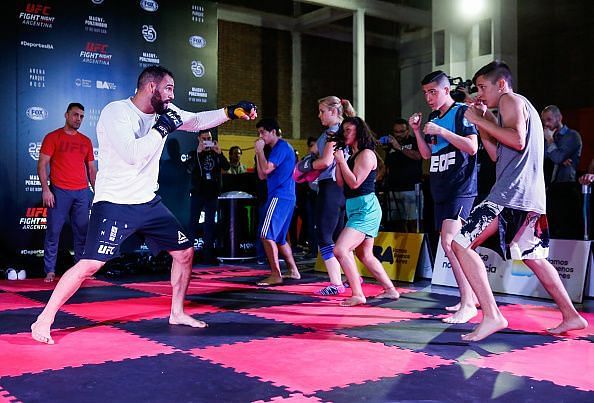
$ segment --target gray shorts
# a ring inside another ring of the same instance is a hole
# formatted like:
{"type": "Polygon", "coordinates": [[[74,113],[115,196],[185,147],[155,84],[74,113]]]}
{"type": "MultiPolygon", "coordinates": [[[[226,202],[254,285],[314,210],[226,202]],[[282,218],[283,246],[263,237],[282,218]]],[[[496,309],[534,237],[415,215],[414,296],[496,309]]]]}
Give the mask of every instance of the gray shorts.
{"type": "Polygon", "coordinates": [[[510,259],[518,260],[547,258],[549,250],[549,236],[547,219],[545,214],[508,208],[489,201],[483,201],[474,208],[454,240],[465,248],[469,247],[473,242],[495,218],[499,217],[497,236],[496,251],[505,259],[510,259]]]}

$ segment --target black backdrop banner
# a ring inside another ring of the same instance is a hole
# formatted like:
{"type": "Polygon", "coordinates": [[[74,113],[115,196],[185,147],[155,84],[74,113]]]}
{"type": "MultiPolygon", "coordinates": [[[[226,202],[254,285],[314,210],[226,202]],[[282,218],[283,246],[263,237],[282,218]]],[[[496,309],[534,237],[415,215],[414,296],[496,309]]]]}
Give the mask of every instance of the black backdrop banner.
{"type": "MultiPolygon", "coordinates": [[[[41,187],[37,173],[37,164],[42,139],[47,133],[64,125],[64,114],[69,102],[79,102],[85,106],[85,117],[80,131],[92,139],[100,171],[102,158],[98,153],[95,126],[102,108],[109,102],[133,95],[138,75],[143,68],[160,63],[175,74],[175,104],[183,109],[197,111],[216,108],[217,72],[217,12],[215,3],[200,1],[113,0],[41,1],[17,1],[12,32],[2,41],[4,52],[11,54],[2,70],[16,77],[16,85],[10,94],[1,96],[4,110],[15,111],[15,125],[8,124],[11,133],[3,133],[1,155],[8,157],[0,162],[0,176],[7,187],[0,203],[8,220],[3,220],[1,252],[8,254],[42,256],[47,211],[41,206],[41,187]]],[[[159,192],[167,204],[183,223],[187,220],[189,207],[189,180],[183,166],[184,155],[196,145],[196,135],[177,131],[169,139],[162,157],[161,188],[159,192]]],[[[61,237],[70,243],[69,237],[61,237]]]]}

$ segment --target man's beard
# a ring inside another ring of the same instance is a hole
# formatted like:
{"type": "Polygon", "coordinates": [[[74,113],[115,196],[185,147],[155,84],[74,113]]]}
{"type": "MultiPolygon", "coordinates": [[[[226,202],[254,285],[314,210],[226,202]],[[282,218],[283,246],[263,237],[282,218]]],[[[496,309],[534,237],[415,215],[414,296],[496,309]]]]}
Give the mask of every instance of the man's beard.
{"type": "Polygon", "coordinates": [[[152,96],[151,99],[151,105],[157,114],[161,114],[166,110],[165,105],[158,91],[155,91],[152,96]]]}

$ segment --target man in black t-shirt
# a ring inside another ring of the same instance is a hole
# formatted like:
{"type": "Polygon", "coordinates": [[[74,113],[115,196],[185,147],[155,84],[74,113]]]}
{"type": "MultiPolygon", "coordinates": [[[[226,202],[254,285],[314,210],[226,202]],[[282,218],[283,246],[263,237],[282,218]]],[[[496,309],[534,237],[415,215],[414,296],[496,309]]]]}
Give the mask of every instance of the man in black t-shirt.
{"type": "Polygon", "coordinates": [[[421,183],[422,169],[422,158],[419,152],[415,136],[410,133],[408,122],[400,117],[394,122],[392,134],[383,138],[382,142],[387,151],[385,160],[386,172],[384,183],[384,189],[386,193],[388,215],[387,220],[389,225],[398,231],[409,232],[415,232],[418,214],[422,214],[422,193],[420,193],[420,204],[417,211],[417,200],[414,186],[421,183]]]}
{"type": "Polygon", "coordinates": [[[188,160],[188,170],[191,174],[191,222],[190,226],[193,239],[197,238],[198,226],[202,211],[204,211],[204,231],[202,253],[198,255],[198,262],[207,264],[219,265],[214,253],[215,217],[218,207],[218,198],[221,188],[221,176],[223,171],[229,170],[230,166],[229,162],[222,153],[219,145],[213,138],[210,130],[203,130],[198,133],[198,146],[196,150],[189,153],[188,160]]]}

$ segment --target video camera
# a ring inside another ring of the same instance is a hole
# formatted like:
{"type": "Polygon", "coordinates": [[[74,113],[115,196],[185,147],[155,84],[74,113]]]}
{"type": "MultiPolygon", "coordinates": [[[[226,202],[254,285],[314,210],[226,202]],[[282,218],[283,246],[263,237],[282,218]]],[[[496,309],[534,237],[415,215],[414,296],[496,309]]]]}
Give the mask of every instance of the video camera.
{"type": "Polygon", "coordinates": [[[455,77],[453,78],[448,76],[449,82],[453,89],[449,93],[456,102],[464,102],[466,98],[466,94],[470,94],[475,93],[478,91],[476,87],[471,80],[464,80],[460,77],[455,77]]]}

